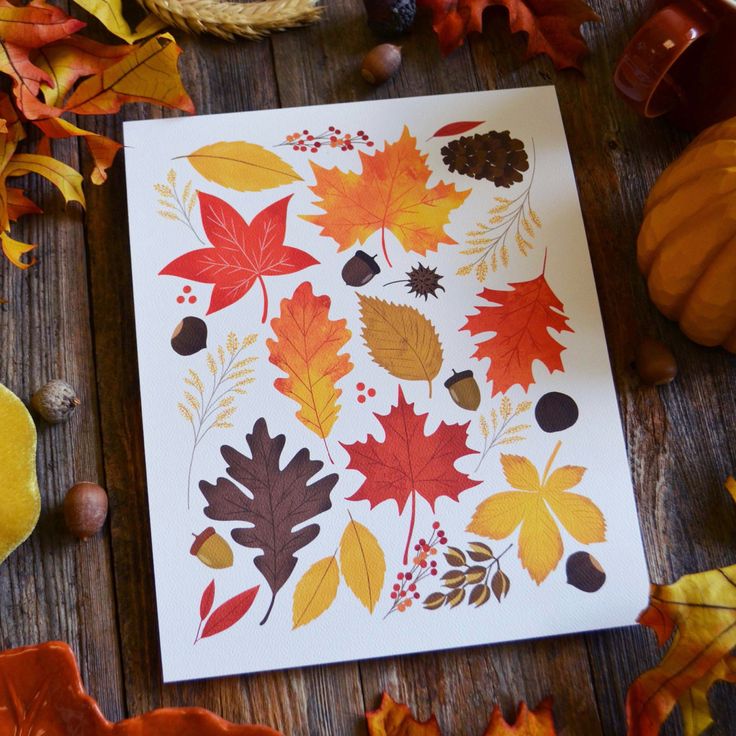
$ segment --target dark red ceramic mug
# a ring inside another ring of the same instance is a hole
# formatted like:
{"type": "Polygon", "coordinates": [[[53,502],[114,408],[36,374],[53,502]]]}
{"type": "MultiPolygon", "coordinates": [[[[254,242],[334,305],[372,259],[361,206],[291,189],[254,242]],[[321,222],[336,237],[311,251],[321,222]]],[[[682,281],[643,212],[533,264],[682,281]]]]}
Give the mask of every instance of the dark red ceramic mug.
{"type": "Polygon", "coordinates": [[[614,82],[620,93],[641,115],[651,118],[666,114],[685,127],[697,130],[736,114],[736,0],[672,0],[657,3],[654,13],[636,33],[626,48],[614,72],[614,82]]]}

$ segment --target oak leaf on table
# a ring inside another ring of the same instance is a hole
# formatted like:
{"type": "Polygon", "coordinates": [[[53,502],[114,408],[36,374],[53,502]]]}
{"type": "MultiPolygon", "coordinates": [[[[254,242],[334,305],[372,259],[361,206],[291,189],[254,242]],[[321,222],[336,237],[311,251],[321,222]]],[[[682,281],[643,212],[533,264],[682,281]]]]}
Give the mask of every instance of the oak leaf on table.
{"type": "Polygon", "coordinates": [[[440,422],[431,434],[425,434],[428,414],[417,414],[412,403],[406,401],[403,391],[399,386],[397,404],[385,415],[375,414],[384,432],[384,439],[379,441],[375,436],[368,436],[365,442],[341,443],[351,458],[346,468],[360,471],[366,478],[357,491],[346,500],[353,501],[368,500],[371,508],[387,501],[395,501],[400,515],[411,500],[411,514],[403,560],[406,565],[415,521],[417,496],[424,498],[433,510],[438,499],[444,496],[458,502],[460,493],[480,484],[455,468],[456,460],[478,452],[467,447],[467,430],[469,422],[463,425],[440,422]]]}
{"type": "MultiPolygon", "coordinates": [[[[384,691],[379,709],[366,713],[369,736],[443,736],[433,713],[425,722],[416,721],[406,704],[396,702],[384,691]]],[[[552,698],[547,698],[531,711],[524,702],[520,703],[514,723],[510,724],[505,720],[497,704],[493,709],[488,727],[482,736],[556,736],[552,711],[552,698]]]]}
{"type": "Polygon", "coordinates": [[[390,267],[391,263],[388,255],[386,237],[387,232],[391,232],[406,252],[412,251],[422,255],[436,251],[440,244],[457,244],[445,231],[451,212],[461,205],[471,190],[457,191],[454,184],[439,182],[429,189],[428,182],[432,174],[426,163],[427,155],[422,155],[416,146],[416,139],[405,126],[401,138],[393,143],[386,142],[383,150],[377,151],[372,155],[359,151],[362,172],[344,172],[337,167],[328,169],[310,161],[317,182],[309,189],[320,198],[315,204],[326,212],[322,214],[300,216],[305,220],[321,227],[321,234],[337,241],[340,252],[350,248],[357,243],[365,243],[374,233],[380,233],[383,254],[390,267]]]}
{"type": "Polygon", "coordinates": [[[514,385],[520,385],[525,392],[534,381],[532,368],[535,361],[540,360],[550,372],[564,371],[561,355],[566,348],[552,337],[549,331],[564,332],[575,332],[568,324],[563,304],[548,285],[544,271],[536,278],[528,281],[509,284],[510,290],[483,289],[479,296],[485,303],[477,307],[478,313],[467,316],[466,324],[461,328],[474,336],[489,333],[495,334],[476,344],[477,349],[472,357],[477,359],[490,358],[491,363],[487,371],[487,379],[493,382],[492,394],[505,393],[514,385]]]}
{"type": "Polygon", "coordinates": [[[512,33],[523,32],[527,34],[526,58],[546,53],[558,69],[572,67],[580,69],[584,57],[588,55],[589,50],[580,30],[582,23],[600,21],[600,17],[582,0],[418,0],[418,6],[431,10],[433,18],[433,27],[438,37],[442,54],[448,54],[464,43],[465,38],[470,32],[482,32],[484,10],[497,5],[508,10],[510,29],[512,33]]]}

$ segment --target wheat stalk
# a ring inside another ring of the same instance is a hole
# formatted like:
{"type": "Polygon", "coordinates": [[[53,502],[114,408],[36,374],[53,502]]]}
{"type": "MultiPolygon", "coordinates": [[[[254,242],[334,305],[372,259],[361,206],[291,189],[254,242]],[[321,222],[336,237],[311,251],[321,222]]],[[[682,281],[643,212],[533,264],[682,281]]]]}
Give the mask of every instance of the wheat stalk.
{"type": "Polygon", "coordinates": [[[321,12],[321,8],[317,6],[318,0],[263,0],[251,3],[231,2],[224,0],[138,0],[143,7],[169,24],[188,32],[199,33],[209,33],[227,40],[233,40],[238,36],[257,40],[271,32],[306,24],[317,20],[321,12]]]}

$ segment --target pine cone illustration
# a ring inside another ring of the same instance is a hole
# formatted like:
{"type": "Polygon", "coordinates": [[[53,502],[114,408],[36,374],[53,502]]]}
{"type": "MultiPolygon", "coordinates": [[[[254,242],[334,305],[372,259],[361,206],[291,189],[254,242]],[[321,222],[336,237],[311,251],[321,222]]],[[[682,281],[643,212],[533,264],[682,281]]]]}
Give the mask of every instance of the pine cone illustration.
{"type": "Polygon", "coordinates": [[[526,171],[529,167],[528,157],[522,140],[510,138],[509,131],[491,131],[484,134],[476,134],[472,136],[464,136],[450,142],[441,149],[443,160],[451,172],[455,172],[478,179],[487,179],[499,187],[507,188],[523,180],[522,172],[526,171]]]}

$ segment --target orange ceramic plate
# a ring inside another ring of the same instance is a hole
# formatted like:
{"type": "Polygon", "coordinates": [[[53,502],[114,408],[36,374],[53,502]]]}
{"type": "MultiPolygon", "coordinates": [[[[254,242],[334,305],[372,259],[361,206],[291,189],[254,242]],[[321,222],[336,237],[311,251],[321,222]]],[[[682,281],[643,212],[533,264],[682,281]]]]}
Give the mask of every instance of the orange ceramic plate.
{"type": "Polygon", "coordinates": [[[0,734],[43,734],[47,736],[281,736],[277,731],[261,726],[232,724],[206,710],[198,708],[173,708],[161,709],[114,724],[107,721],[92,698],[85,693],[74,654],[67,644],[60,642],[49,642],[44,644],[10,650],[0,653],[0,734]]]}

